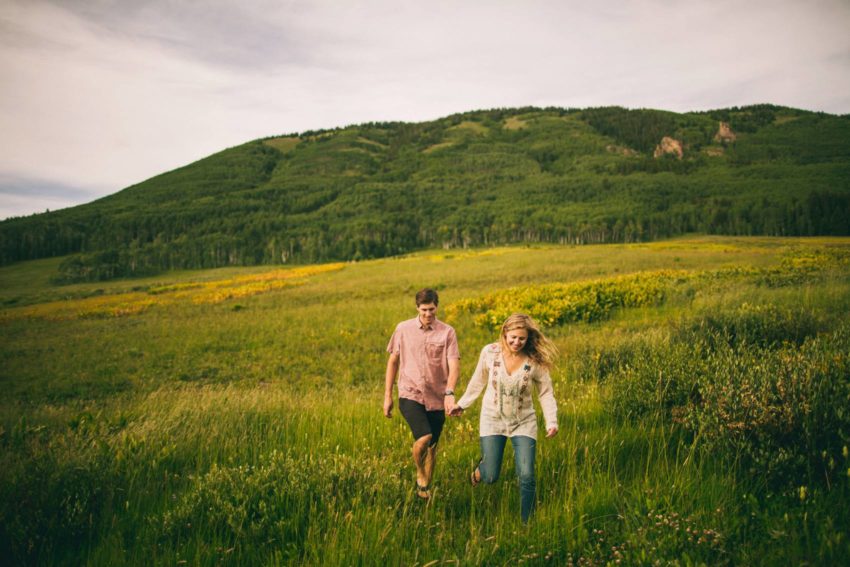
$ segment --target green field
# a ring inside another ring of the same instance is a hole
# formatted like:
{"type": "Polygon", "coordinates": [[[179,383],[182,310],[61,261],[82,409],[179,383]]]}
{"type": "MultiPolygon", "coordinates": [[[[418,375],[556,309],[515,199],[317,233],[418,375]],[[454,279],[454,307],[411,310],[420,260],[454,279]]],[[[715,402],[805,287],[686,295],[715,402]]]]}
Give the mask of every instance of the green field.
{"type": "Polygon", "coordinates": [[[0,555],[10,564],[173,565],[444,565],[733,565],[840,564],[850,554],[850,238],[754,238],[694,237],[653,243],[574,246],[551,245],[423,252],[401,257],[324,266],[231,268],[163,274],[154,278],[59,286],[49,284],[60,258],[0,267],[0,531],[0,555]],[[560,433],[538,443],[538,511],[527,527],[519,522],[519,498],[509,449],[499,483],[471,489],[466,478],[477,457],[477,406],[446,425],[435,476],[435,498],[427,506],[415,497],[410,434],[400,416],[387,420],[381,413],[386,344],[397,321],[415,316],[412,295],[424,285],[439,289],[441,314],[458,330],[464,388],[483,345],[497,338],[492,326],[507,312],[521,309],[539,318],[562,352],[553,378],[559,406],[560,433]]]}

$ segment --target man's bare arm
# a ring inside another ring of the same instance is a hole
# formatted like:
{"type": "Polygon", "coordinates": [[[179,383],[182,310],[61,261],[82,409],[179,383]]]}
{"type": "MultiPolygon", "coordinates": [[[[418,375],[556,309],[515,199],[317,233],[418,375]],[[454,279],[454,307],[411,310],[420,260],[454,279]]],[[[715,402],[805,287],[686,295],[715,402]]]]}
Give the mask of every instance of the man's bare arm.
{"type": "Polygon", "coordinates": [[[387,418],[390,418],[392,414],[393,402],[393,387],[399,367],[399,355],[395,353],[391,353],[388,359],[385,377],[385,392],[383,408],[384,414],[387,418]]]}

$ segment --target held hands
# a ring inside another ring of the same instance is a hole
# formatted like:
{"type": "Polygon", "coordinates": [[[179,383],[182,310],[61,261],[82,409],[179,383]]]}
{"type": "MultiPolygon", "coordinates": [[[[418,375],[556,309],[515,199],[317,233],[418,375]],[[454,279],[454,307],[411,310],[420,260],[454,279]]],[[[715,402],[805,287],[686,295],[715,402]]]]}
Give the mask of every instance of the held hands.
{"type": "Polygon", "coordinates": [[[458,417],[463,414],[463,409],[456,402],[454,396],[446,396],[445,401],[445,411],[448,416],[453,417],[458,417]]]}

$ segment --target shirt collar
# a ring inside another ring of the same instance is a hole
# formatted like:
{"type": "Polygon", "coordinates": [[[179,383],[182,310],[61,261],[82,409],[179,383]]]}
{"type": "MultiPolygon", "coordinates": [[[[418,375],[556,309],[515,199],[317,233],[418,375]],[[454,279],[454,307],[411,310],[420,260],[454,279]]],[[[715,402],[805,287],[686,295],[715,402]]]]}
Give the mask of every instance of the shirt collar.
{"type": "Polygon", "coordinates": [[[422,330],[433,330],[438,320],[435,318],[434,322],[427,326],[422,323],[420,318],[417,315],[416,319],[417,325],[418,323],[418,328],[422,330]]]}

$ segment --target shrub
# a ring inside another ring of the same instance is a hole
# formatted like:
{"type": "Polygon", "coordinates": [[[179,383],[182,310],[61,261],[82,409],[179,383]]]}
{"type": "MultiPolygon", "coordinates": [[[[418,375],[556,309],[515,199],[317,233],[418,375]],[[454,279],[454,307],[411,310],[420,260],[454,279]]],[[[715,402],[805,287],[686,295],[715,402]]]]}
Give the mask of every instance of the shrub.
{"type": "Polygon", "coordinates": [[[751,474],[762,475],[774,484],[787,486],[802,481],[828,484],[847,472],[836,467],[850,439],[850,328],[846,324],[833,333],[808,340],[799,348],[789,343],[775,350],[744,346],[719,348],[711,358],[710,373],[701,375],[698,380],[699,400],[688,405],[681,421],[697,435],[707,447],[739,458],[751,474]]]}
{"type": "Polygon", "coordinates": [[[801,481],[830,484],[837,476],[847,475],[837,465],[850,437],[850,349],[850,325],[845,323],[832,333],[805,339],[801,347],[792,341],[779,342],[757,335],[753,329],[767,327],[772,334],[769,323],[775,319],[773,311],[760,311],[762,325],[752,325],[751,311],[742,308],[743,314],[736,327],[746,329],[747,340],[731,340],[728,330],[710,328],[702,322],[696,326],[704,331],[701,336],[691,330],[666,347],[642,347],[629,363],[612,375],[607,406],[619,418],[632,419],[657,412],[685,427],[704,448],[733,460],[738,459],[748,472],[759,475],[775,486],[788,486],[801,481]]]}
{"type": "Polygon", "coordinates": [[[582,347],[567,357],[564,363],[570,366],[573,374],[582,382],[592,382],[603,383],[607,381],[609,377],[620,372],[620,368],[628,367],[637,355],[643,352],[647,346],[647,341],[642,339],[628,340],[609,346],[600,346],[593,344],[582,347]]]}
{"type": "Polygon", "coordinates": [[[744,303],[737,308],[710,313],[681,327],[680,333],[685,341],[702,338],[714,341],[718,338],[732,346],[749,344],[767,348],[780,346],[787,341],[799,346],[807,339],[814,336],[825,327],[824,321],[812,311],[800,308],[794,309],[767,304],[763,305],[744,303]]]}
{"type": "Polygon", "coordinates": [[[610,384],[608,407],[617,416],[624,419],[635,418],[659,412],[666,416],[674,413],[687,404],[690,399],[698,394],[696,377],[706,371],[705,345],[699,344],[695,345],[679,341],[664,347],[657,345],[644,344],[638,347],[633,354],[630,361],[610,376],[610,384]]]}

